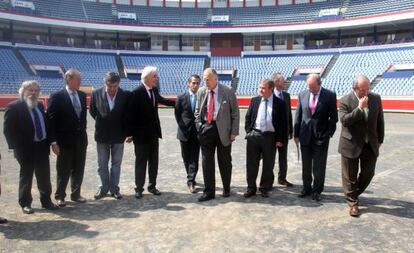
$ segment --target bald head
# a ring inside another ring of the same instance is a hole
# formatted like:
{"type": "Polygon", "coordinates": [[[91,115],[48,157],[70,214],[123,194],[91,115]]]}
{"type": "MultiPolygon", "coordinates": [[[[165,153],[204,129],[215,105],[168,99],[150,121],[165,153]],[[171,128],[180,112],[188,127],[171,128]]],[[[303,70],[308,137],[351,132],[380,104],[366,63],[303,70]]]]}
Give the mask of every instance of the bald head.
{"type": "Polygon", "coordinates": [[[353,86],[353,89],[356,95],[360,98],[367,96],[369,92],[370,88],[370,82],[368,78],[364,75],[358,75],[355,79],[353,86]]]}
{"type": "Polygon", "coordinates": [[[315,95],[319,92],[321,84],[321,79],[319,74],[309,74],[307,77],[306,82],[308,86],[310,92],[314,94],[315,95]]]}
{"type": "Polygon", "coordinates": [[[203,79],[206,86],[209,90],[213,90],[217,86],[218,78],[217,72],[212,68],[208,68],[204,70],[203,75],[203,79]]]}

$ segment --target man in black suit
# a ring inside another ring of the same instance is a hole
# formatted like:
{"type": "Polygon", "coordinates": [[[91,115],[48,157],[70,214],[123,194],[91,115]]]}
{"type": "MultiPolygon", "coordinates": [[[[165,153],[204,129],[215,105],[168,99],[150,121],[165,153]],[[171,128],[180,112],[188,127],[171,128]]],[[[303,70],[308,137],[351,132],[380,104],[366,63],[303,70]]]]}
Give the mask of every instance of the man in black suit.
{"type": "Polygon", "coordinates": [[[75,69],[69,69],[64,76],[66,85],[64,89],[50,96],[48,109],[47,113],[50,126],[51,137],[54,142],[52,144],[52,150],[57,156],[57,187],[55,197],[58,205],[62,207],[66,205],[65,199],[66,195],[66,188],[70,177],[71,179],[71,200],[80,203],[85,203],[86,199],[81,196],[81,186],[83,179],[85,164],[87,146],[88,142],[86,130],[86,113],[86,94],[79,90],[81,81],[80,72],[75,69]]]}
{"type": "Polygon", "coordinates": [[[194,120],[195,119],[194,114],[197,97],[197,93],[200,83],[200,77],[197,75],[192,75],[188,80],[188,84],[189,90],[177,97],[175,108],[175,116],[178,126],[177,137],[180,141],[182,156],[187,175],[187,183],[190,193],[196,193],[195,185],[196,183],[195,179],[198,169],[200,146],[197,136],[197,132],[194,120]]]}
{"type": "Polygon", "coordinates": [[[40,91],[40,84],[36,81],[24,81],[19,91],[20,100],[13,102],[7,106],[4,117],[4,132],[9,148],[14,150],[14,155],[20,165],[19,194],[19,203],[22,208],[23,213],[30,214],[34,212],[31,206],[32,200],[31,189],[32,187],[33,173],[35,173],[40,194],[40,200],[43,208],[54,210],[58,208],[55,204],[53,204],[50,197],[51,193],[50,170],[49,158],[50,148],[50,138],[44,111],[44,106],[38,102],[40,91]]]}
{"type": "Polygon", "coordinates": [[[248,198],[255,195],[257,190],[256,184],[256,180],[259,168],[260,159],[263,158],[263,166],[259,189],[261,193],[262,197],[269,197],[269,193],[272,189],[274,180],[274,175],[273,170],[275,161],[276,147],[280,147],[284,144],[281,142],[287,138],[285,105],[283,101],[278,98],[273,94],[274,82],[268,78],[260,82],[259,89],[259,96],[252,98],[249,108],[246,114],[245,121],[246,138],[247,142],[246,149],[246,158],[247,180],[248,186],[244,197],[248,198]]]}
{"type": "Polygon", "coordinates": [[[128,108],[128,120],[129,136],[127,142],[133,141],[135,150],[136,161],[135,162],[135,185],[136,183],[135,194],[136,199],[142,198],[143,187],[145,183],[146,169],[148,164],[149,183],[147,188],[149,192],[155,195],[161,195],[160,191],[156,187],[156,180],[158,171],[159,151],[159,138],[162,138],[160,122],[158,112],[158,102],[167,106],[174,106],[175,102],[167,99],[161,96],[156,85],[158,81],[158,77],[157,68],[152,66],[148,66],[143,69],[141,76],[142,83],[132,92],[128,108]]]}
{"type": "Polygon", "coordinates": [[[100,185],[98,190],[94,197],[97,199],[104,198],[109,190],[115,199],[122,199],[119,186],[120,172],[124,149],[124,143],[126,136],[126,115],[128,103],[129,92],[119,88],[120,78],[119,74],[115,72],[108,72],[104,79],[105,86],[96,90],[92,93],[90,104],[90,114],[95,120],[95,140],[97,144],[98,172],[100,180],[100,185]],[[110,171],[108,164],[111,158],[111,166],[110,171]]]}
{"type": "Polygon", "coordinates": [[[285,102],[285,106],[287,117],[287,133],[285,136],[286,138],[282,141],[283,145],[276,148],[279,154],[278,159],[279,168],[278,179],[278,184],[283,185],[287,187],[292,187],[293,184],[286,180],[288,164],[287,160],[288,146],[289,140],[292,139],[293,135],[292,110],[291,112],[291,98],[288,92],[284,91],[286,82],[282,74],[276,72],[272,78],[275,84],[275,88],[274,93],[278,98],[285,102]]]}
{"type": "Polygon", "coordinates": [[[317,74],[309,74],[306,80],[308,89],[301,92],[298,97],[298,102],[296,112],[294,130],[294,140],[297,145],[300,141],[302,158],[302,170],[303,188],[299,196],[302,198],[312,194],[312,199],[319,201],[322,199],[321,194],[324,188],[324,184],[326,168],[327,156],[330,138],[334,135],[336,128],[336,124],[338,120],[338,115],[336,105],[336,94],[322,87],[321,86],[321,77],[317,74]],[[313,187],[312,184],[312,174],[313,176],[313,187]]]}

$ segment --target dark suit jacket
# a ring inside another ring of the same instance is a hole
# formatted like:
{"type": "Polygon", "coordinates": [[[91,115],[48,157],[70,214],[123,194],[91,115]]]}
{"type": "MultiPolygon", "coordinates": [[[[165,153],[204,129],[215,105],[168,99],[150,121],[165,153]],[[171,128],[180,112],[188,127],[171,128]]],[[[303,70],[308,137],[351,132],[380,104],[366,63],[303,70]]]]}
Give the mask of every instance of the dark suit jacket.
{"type": "MultiPolygon", "coordinates": [[[[272,118],[273,126],[275,129],[275,137],[277,142],[283,142],[287,137],[287,123],[285,104],[282,100],[273,95],[273,101],[272,118]]],[[[247,112],[245,118],[245,130],[248,135],[252,130],[253,130],[257,116],[261,100],[261,96],[257,96],[252,98],[247,112]]]]}
{"type": "Polygon", "coordinates": [[[175,108],[175,117],[178,125],[177,134],[177,138],[181,141],[188,141],[192,136],[196,136],[197,131],[194,120],[195,120],[194,114],[192,110],[191,103],[190,99],[191,99],[189,91],[186,92],[178,96],[176,101],[175,108]]]}
{"type": "Polygon", "coordinates": [[[158,88],[153,88],[154,95],[155,101],[155,105],[154,107],[144,85],[140,84],[134,91],[133,89],[131,96],[128,108],[128,130],[129,136],[133,136],[134,143],[147,142],[155,137],[162,138],[160,122],[158,114],[158,103],[160,103],[169,106],[174,106],[175,102],[167,99],[163,97],[159,94],[158,88]]]}
{"type": "Polygon", "coordinates": [[[339,114],[342,125],[338,151],[344,156],[348,158],[357,158],[361,153],[362,149],[365,144],[365,136],[368,136],[368,141],[375,155],[378,156],[379,152],[379,144],[382,144],[384,139],[384,116],[381,101],[381,97],[378,95],[373,93],[369,93],[368,98],[368,107],[369,111],[368,116],[368,121],[365,121],[364,112],[358,108],[358,100],[353,91],[340,99],[339,110],[339,114]]]}
{"type": "Polygon", "coordinates": [[[289,135],[293,135],[293,124],[292,115],[291,102],[291,98],[289,93],[284,91],[282,91],[283,97],[285,103],[285,107],[287,115],[287,127],[288,135],[286,136],[287,138],[282,142],[287,143],[289,139],[289,135]]]}
{"type": "MultiPolygon", "coordinates": [[[[35,130],[33,122],[27,104],[23,100],[18,100],[13,102],[8,105],[5,111],[4,118],[4,133],[9,149],[13,149],[15,157],[19,160],[29,156],[33,153],[35,130]]],[[[46,135],[48,135],[48,129],[43,104],[38,103],[38,107],[42,114],[44,121],[46,129],[46,135]]],[[[49,146],[48,144],[44,151],[49,153],[49,146]]]]}
{"type": "Polygon", "coordinates": [[[294,132],[294,136],[299,137],[301,145],[310,145],[312,144],[321,145],[329,141],[329,138],[333,136],[335,132],[338,119],[338,115],[336,105],[336,94],[322,87],[320,93],[316,107],[315,113],[312,116],[309,106],[310,92],[309,90],[305,90],[300,93],[298,97],[298,101],[295,118],[294,132]]]}
{"type": "Polygon", "coordinates": [[[78,118],[72,104],[71,99],[66,89],[62,89],[56,93],[51,95],[48,106],[47,114],[50,130],[50,136],[51,142],[56,141],[59,146],[66,148],[72,148],[75,144],[78,137],[81,137],[84,145],[88,144],[86,129],[87,122],[86,119],[87,112],[86,105],[86,95],[83,91],[78,91],[81,108],[81,113],[80,118],[78,118]]]}
{"type": "Polygon", "coordinates": [[[106,87],[102,87],[94,91],[91,96],[90,107],[89,111],[91,116],[95,119],[95,140],[96,142],[109,144],[122,143],[124,142],[127,134],[126,127],[126,118],[129,95],[129,92],[123,90],[119,87],[116,95],[114,104],[114,108],[110,111],[109,105],[106,93],[106,87]]]}

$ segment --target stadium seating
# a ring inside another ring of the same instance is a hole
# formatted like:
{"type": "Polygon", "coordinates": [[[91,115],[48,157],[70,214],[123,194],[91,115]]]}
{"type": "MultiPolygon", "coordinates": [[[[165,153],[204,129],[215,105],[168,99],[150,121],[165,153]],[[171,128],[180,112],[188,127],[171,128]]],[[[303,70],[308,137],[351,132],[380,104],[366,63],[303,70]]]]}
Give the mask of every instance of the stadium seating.
{"type": "Polygon", "coordinates": [[[11,48],[7,47],[0,47],[0,94],[17,94],[19,88],[22,81],[25,80],[32,79],[15,55],[11,48]]]}

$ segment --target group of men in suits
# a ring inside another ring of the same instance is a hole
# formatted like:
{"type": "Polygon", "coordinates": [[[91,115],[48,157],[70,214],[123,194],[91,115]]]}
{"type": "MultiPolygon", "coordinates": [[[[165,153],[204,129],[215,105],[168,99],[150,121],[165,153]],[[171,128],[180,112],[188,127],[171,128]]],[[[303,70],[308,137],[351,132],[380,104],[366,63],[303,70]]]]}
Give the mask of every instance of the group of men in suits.
{"type": "MultiPolygon", "coordinates": [[[[178,126],[177,137],[180,141],[181,152],[187,175],[187,185],[190,193],[196,193],[196,179],[200,149],[202,157],[202,168],[205,188],[199,201],[207,201],[215,198],[215,155],[216,151],[223,188],[222,197],[229,197],[232,171],[231,146],[239,132],[240,115],[235,92],[230,88],[219,83],[217,72],[211,68],[205,69],[203,74],[204,86],[200,88],[201,77],[193,74],[188,80],[188,91],[178,96],[176,102],[160,96],[157,86],[159,76],[156,67],[148,66],[142,70],[141,82],[135,90],[128,92],[120,88],[120,75],[115,72],[108,72],[104,79],[104,87],[94,91],[91,96],[90,113],[95,120],[95,140],[97,144],[98,172],[100,183],[94,199],[104,198],[109,193],[116,199],[123,198],[118,187],[125,141],[134,144],[135,158],[135,197],[141,199],[143,195],[147,167],[149,176],[147,191],[154,195],[162,194],[156,187],[159,155],[159,140],[162,136],[158,108],[158,103],[175,107],[175,116],[178,126]]],[[[33,213],[31,191],[32,179],[35,172],[43,208],[53,210],[65,206],[66,188],[71,178],[71,200],[81,203],[87,202],[81,193],[88,141],[86,131],[86,94],[80,90],[81,76],[78,70],[70,69],[65,74],[65,88],[51,96],[46,115],[44,106],[39,102],[40,86],[37,81],[24,81],[19,91],[20,99],[8,105],[4,118],[4,132],[9,148],[14,150],[15,156],[20,165],[19,202],[24,213],[33,213]],[[51,192],[49,155],[50,145],[57,158],[57,188],[55,193],[56,205],[50,199],[51,192]]],[[[321,86],[321,77],[316,74],[309,74],[306,81],[308,88],[299,94],[295,120],[293,124],[289,92],[285,92],[285,79],[279,72],[271,78],[262,80],[258,86],[259,95],[252,98],[245,118],[246,142],[246,169],[247,189],[244,195],[247,199],[260,191],[262,197],[268,197],[274,182],[273,168],[279,151],[279,164],[278,183],[289,187],[293,185],[286,179],[288,142],[292,137],[301,150],[303,188],[299,197],[311,195],[314,200],[320,201],[324,185],[329,139],[334,135],[338,119],[336,95],[321,86]],[[261,158],[263,166],[259,188],[255,185],[261,158]]],[[[384,138],[384,122],[380,96],[369,92],[369,80],[364,76],[358,76],[353,86],[353,91],[340,100],[339,111],[342,126],[339,148],[342,158],[342,174],[344,189],[351,216],[359,216],[358,197],[366,188],[373,177],[378,150],[384,138]],[[358,177],[358,163],[361,163],[361,172],[358,177]]]]}

